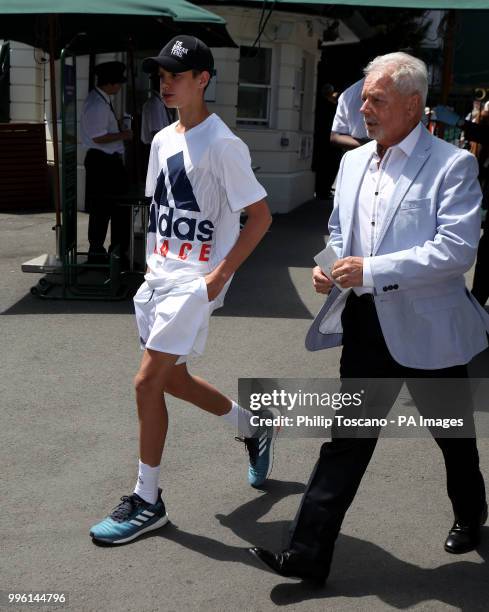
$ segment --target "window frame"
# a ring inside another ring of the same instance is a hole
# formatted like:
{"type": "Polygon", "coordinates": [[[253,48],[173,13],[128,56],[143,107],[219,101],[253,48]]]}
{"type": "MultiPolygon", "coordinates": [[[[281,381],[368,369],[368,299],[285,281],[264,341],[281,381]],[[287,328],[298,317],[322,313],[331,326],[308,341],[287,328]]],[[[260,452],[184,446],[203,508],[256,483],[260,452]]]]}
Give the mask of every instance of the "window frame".
{"type": "MultiPolygon", "coordinates": [[[[238,85],[237,89],[238,93],[236,117],[236,125],[240,127],[271,127],[272,119],[272,100],[273,92],[274,70],[274,63],[275,55],[273,45],[266,45],[262,44],[260,48],[269,51],[270,55],[270,70],[268,84],[247,82],[240,82],[238,73],[238,85]],[[242,88],[264,89],[268,91],[267,99],[266,118],[252,117],[238,117],[239,108],[238,103],[239,97],[239,93],[242,88]]],[[[252,44],[240,44],[239,48],[240,52],[240,61],[241,59],[241,49],[244,48],[252,49],[252,44]]]]}

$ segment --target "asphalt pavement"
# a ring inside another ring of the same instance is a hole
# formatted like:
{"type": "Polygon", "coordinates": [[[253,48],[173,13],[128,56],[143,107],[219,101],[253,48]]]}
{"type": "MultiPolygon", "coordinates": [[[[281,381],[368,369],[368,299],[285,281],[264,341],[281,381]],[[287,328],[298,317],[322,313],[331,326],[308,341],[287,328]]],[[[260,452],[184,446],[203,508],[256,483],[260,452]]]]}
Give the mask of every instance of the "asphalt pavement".
{"type": "MultiPolygon", "coordinates": [[[[442,456],[432,439],[382,439],[343,526],[326,589],[317,590],[262,570],[245,550],[252,545],[281,550],[317,455],[322,439],[283,437],[277,444],[272,478],[260,491],[247,486],[247,458],[243,445],[233,439],[235,432],[224,421],[174,399],[169,400],[170,428],[162,468],[161,484],[171,524],[130,544],[114,548],[94,546],[88,535],[90,526],[102,518],[134,485],[137,467],[137,422],[131,383],[141,357],[130,300],[111,302],[40,300],[28,292],[39,277],[21,272],[21,263],[43,253],[54,252],[53,213],[0,214],[1,460],[3,502],[0,517],[2,543],[0,591],[67,593],[67,609],[86,611],[268,611],[282,608],[291,611],[476,610],[487,610],[489,595],[489,526],[484,527],[479,551],[455,557],[444,552],[443,543],[453,519],[446,491],[442,456]]],[[[206,355],[191,362],[190,369],[235,398],[239,377],[337,377],[340,349],[308,353],[304,348],[304,336],[323,299],[312,291],[310,280],[312,257],[325,243],[328,203],[314,202],[275,220],[271,232],[234,279],[225,307],[213,315],[206,355]]],[[[479,439],[482,472],[489,478],[489,439],[479,439]]],[[[486,351],[473,366],[477,373],[489,373],[489,356],[486,351]]],[[[79,214],[79,233],[83,247],[88,217],[79,214]]]]}

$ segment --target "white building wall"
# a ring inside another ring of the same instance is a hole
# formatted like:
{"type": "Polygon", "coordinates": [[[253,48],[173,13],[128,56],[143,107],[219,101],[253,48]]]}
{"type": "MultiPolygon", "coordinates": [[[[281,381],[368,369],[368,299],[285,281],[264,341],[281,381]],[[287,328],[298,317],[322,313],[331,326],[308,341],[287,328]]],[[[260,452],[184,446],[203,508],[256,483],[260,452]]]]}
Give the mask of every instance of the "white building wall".
{"type": "Polygon", "coordinates": [[[45,67],[42,61],[44,54],[27,45],[11,41],[10,46],[10,114],[12,122],[42,122],[44,107],[44,73],[45,67]]]}
{"type": "MultiPolygon", "coordinates": [[[[268,192],[268,200],[273,213],[286,213],[314,196],[314,174],[311,170],[313,131],[314,127],[316,70],[320,55],[318,48],[319,33],[311,16],[280,12],[272,15],[262,36],[261,45],[272,49],[272,69],[270,122],[268,127],[239,125],[236,119],[239,76],[239,49],[213,49],[217,69],[216,102],[209,105],[212,110],[220,115],[249,147],[253,165],[259,166],[256,175],[268,192]],[[302,108],[299,89],[304,56],[306,60],[305,86],[302,108]]],[[[209,10],[226,18],[229,34],[238,45],[251,46],[257,37],[261,9],[235,7],[209,6],[209,10]]]]}

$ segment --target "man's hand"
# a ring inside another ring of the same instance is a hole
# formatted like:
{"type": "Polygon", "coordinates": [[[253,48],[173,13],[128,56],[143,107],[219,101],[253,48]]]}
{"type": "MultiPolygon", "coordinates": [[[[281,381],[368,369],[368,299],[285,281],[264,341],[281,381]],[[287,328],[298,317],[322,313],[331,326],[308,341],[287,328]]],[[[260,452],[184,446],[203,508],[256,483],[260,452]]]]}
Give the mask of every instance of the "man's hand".
{"type": "Polygon", "coordinates": [[[316,292],[323,294],[328,294],[333,286],[333,282],[324,274],[319,266],[313,267],[312,277],[313,285],[316,292]]]}
{"type": "Polygon", "coordinates": [[[343,259],[340,259],[336,261],[332,268],[332,275],[334,280],[339,283],[342,288],[360,287],[363,286],[363,257],[356,257],[350,256],[343,259]]]}

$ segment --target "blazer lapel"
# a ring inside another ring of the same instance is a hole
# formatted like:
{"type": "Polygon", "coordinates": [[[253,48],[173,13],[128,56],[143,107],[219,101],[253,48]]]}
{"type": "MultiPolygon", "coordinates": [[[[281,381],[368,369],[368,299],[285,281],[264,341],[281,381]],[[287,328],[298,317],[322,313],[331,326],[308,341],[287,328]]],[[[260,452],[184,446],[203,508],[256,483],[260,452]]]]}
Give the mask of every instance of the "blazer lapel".
{"type": "Polygon", "coordinates": [[[386,213],[375,245],[373,251],[373,255],[376,254],[395,214],[420,170],[430,155],[432,135],[423,127],[421,134],[412,154],[407,161],[402,173],[397,183],[389,202],[388,209],[386,213]]]}

